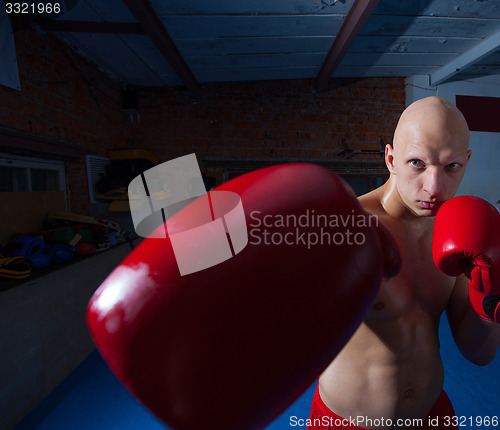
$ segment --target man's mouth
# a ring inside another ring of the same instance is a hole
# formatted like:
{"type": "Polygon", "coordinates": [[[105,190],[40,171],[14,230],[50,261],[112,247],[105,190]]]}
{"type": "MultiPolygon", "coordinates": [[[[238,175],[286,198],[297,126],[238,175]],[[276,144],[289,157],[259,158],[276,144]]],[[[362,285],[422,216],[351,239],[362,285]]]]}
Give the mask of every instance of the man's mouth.
{"type": "Polygon", "coordinates": [[[441,206],[442,202],[436,201],[418,201],[418,203],[423,209],[434,210],[438,209],[441,206]]]}

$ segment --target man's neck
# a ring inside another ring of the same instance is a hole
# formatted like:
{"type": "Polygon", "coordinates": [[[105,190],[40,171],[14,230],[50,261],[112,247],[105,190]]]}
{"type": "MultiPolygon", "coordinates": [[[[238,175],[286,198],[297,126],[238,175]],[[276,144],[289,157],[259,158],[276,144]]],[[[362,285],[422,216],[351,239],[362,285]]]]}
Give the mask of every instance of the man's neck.
{"type": "Polygon", "coordinates": [[[401,197],[395,183],[393,176],[391,175],[389,179],[380,189],[380,202],[386,213],[391,217],[398,221],[406,223],[415,223],[426,222],[424,217],[418,215],[409,209],[401,197]]]}

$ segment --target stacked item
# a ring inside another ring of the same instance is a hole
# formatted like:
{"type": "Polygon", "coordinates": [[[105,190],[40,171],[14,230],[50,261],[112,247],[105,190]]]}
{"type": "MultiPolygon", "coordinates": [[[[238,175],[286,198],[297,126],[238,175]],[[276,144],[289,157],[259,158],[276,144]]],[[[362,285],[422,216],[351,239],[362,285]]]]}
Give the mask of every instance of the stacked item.
{"type": "Polygon", "coordinates": [[[79,257],[93,254],[104,251],[115,245],[131,240],[133,235],[132,231],[122,231],[121,227],[116,222],[109,220],[97,220],[91,217],[61,212],[51,212],[43,224],[43,230],[38,232],[19,234],[14,235],[10,244],[0,250],[0,279],[21,279],[29,277],[34,269],[42,269],[54,264],[66,263],[79,257]]]}
{"type": "Polygon", "coordinates": [[[142,173],[158,164],[158,160],[156,156],[148,151],[143,149],[119,149],[109,151],[108,156],[111,162],[106,168],[106,175],[95,185],[98,192],[96,198],[102,200],[110,200],[109,212],[126,212],[130,211],[128,191],[128,186],[133,179],[142,173]]]}

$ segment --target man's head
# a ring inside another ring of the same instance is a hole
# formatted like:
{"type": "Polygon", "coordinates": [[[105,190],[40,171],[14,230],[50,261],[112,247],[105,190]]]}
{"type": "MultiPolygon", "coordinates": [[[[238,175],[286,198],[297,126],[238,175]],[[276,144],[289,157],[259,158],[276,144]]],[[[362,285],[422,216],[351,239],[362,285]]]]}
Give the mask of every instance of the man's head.
{"type": "Polygon", "coordinates": [[[469,130],[465,119],[460,111],[450,102],[442,98],[433,96],[419,100],[410,105],[402,114],[400,118],[394,134],[393,145],[386,145],[386,163],[391,175],[390,181],[394,181],[403,205],[416,215],[421,216],[434,216],[442,203],[454,196],[463,177],[471,152],[468,148],[469,142],[469,130]]]}

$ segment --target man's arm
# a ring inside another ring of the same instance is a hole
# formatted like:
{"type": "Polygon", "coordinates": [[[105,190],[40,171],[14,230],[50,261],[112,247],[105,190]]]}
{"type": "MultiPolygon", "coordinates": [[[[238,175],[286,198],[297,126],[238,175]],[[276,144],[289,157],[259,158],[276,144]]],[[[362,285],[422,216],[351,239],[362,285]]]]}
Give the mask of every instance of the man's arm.
{"type": "Polygon", "coordinates": [[[453,337],[457,346],[461,352],[468,360],[477,365],[481,366],[486,365],[493,360],[500,345],[500,324],[485,319],[478,316],[469,303],[468,294],[468,280],[463,274],[457,277],[446,311],[453,337]]]}

